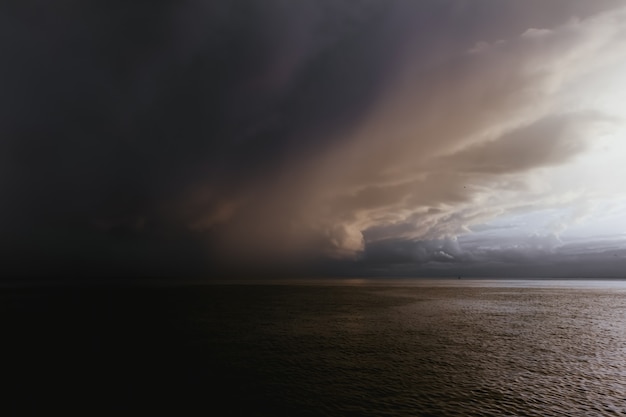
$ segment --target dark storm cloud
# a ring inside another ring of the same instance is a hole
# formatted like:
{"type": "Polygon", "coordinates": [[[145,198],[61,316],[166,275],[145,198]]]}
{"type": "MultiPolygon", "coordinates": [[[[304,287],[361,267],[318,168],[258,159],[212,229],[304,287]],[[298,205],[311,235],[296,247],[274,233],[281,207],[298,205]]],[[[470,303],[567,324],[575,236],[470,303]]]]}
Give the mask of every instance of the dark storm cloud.
{"type": "Polygon", "coordinates": [[[533,103],[537,98],[550,96],[558,72],[594,53],[578,46],[591,39],[601,46],[612,42],[610,35],[596,35],[596,23],[568,23],[574,15],[583,18],[615,7],[619,2],[556,1],[552,2],[444,1],[266,1],[48,2],[31,0],[0,5],[1,96],[0,135],[1,248],[7,272],[30,274],[68,272],[125,275],[172,275],[210,272],[219,260],[278,262],[349,257],[380,262],[398,251],[418,263],[431,258],[446,262],[463,255],[443,244],[418,243],[416,250],[404,248],[405,241],[450,241],[461,230],[504,209],[501,202],[481,210],[469,206],[480,192],[495,182],[504,190],[524,188],[511,174],[565,162],[584,149],[585,139],[575,136],[597,120],[585,113],[551,114],[533,103]],[[532,28],[549,29],[540,42],[520,35],[532,28]]]}
{"type": "Polygon", "coordinates": [[[531,236],[518,235],[500,242],[495,247],[492,239],[487,241],[485,246],[480,246],[471,240],[461,239],[452,246],[457,248],[456,254],[447,254],[446,247],[450,249],[450,243],[445,241],[409,242],[395,242],[391,245],[385,245],[369,248],[368,262],[361,262],[352,266],[357,275],[420,276],[506,277],[584,277],[588,278],[609,277],[623,277],[623,269],[626,264],[626,249],[622,240],[600,239],[591,242],[587,240],[564,243],[553,235],[541,236],[537,235],[531,236]]]}
{"type": "Polygon", "coordinates": [[[176,202],[202,189],[201,205],[187,210],[220,211],[225,198],[239,195],[280,174],[278,165],[295,152],[317,152],[326,131],[340,127],[359,114],[377,92],[387,64],[385,55],[390,45],[377,44],[388,7],[381,2],[362,2],[356,7],[336,2],[162,2],[85,4],[80,2],[53,3],[32,1],[2,5],[3,96],[2,101],[3,231],[5,248],[23,247],[25,253],[67,246],[49,257],[59,260],[77,252],[62,236],[73,236],[78,246],[93,246],[85,251],[90,257],[104,258],[119,245],[114,239],[135,239],[140,251],[148,245],[165,245],[171,237],[174,249],[189,239],[187,220],[176,202]],[[361,71],[355,76],[353,69],[357,64],[361,71]],[[160,242],[146,244],[142,239],[160,242]]]}

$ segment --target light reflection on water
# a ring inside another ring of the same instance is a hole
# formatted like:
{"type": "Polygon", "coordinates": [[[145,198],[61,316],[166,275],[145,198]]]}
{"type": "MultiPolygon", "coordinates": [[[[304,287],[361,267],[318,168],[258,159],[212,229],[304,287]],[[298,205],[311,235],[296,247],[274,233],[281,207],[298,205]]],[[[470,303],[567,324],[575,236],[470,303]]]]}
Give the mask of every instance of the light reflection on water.
{"type": "MultiPolygon", "coordinates": [[[[419,287],[506,287],[539,288],[604,288],[618,290],[626,290],[626,279],[509,279],[449,278],[315,278],[311,279],[283,279],[256,281],[246,280],[228,280],[213,282],[213,284],[224,285],[278,285],[301,286],[335,286],[339,287],[352,286],[419,287]]],[[[198,282],[202,285],[206,283],[198,282]]]]}
{"type": "Polygon", "coordinates": [[[253,382],[266,396],[291,412],[307,412],[311,415],[581,415],[626,415],[626,283],[622,281],[474,281],[466,280],[428,281],[420,280],[403,286],[351,281],[346,285],[268,286],[237,287],[234,291],[259,295],[247,307],[246,332],[237,331],[242,323],[230,306],[202,322],[217,344],[223,343],[231,349],[221,357],[227,363],[237,363],[238,369],[255,369],[257,379],[253,382]]]}

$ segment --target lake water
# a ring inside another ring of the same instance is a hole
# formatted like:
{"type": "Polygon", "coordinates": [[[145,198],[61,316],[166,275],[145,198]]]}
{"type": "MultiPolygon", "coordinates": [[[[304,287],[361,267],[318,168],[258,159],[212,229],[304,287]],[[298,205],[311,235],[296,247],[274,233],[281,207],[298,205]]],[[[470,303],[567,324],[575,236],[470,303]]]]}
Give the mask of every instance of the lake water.
{"type": "Polygon", "coordinates": [[[89,415],[248,415],[505,416],[626,416],[626,283],[622,281],[392,281],[345,280],[263,285],[68,287],[5,288],[0,294],[8,369],[4,376],[11,384],[7,405],[13,415],[58,410],[89,415]]]}

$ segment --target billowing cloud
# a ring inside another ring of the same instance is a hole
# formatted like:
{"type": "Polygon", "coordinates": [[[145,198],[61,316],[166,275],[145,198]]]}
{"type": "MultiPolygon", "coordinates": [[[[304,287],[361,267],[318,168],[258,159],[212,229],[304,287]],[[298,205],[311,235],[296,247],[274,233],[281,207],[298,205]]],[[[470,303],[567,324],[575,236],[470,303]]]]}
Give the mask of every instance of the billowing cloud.
{"type": "MultiPolygon", "coordinates": [[[[343,255],[360,253],[367,244],[384,239],[441,239],[467,232],[467,227],[530,204],[538,206],[560,204],[572,200],[566,191],[545,183],[536,190],[532,189],[538,170],[566,164],[585,152],[601,126],[617,123],[611,116],[572,100],[581,98],[580,94],[568,98],[581,75],[624,57],[624,12],[619,10],[582,20],[573,20],[551,29],[528,29],[512,39],[479,44],[429,68],[406,66],[397,69],[384,96],[346,131],[341,131],[326,152],[289,167],[293,183],[271,183],[280,191],[269,200],[280,201],[277,219],[301,217],[298,226],[307,225],[295,234],[326,240],[325,249],[343,255]]],[[[266,233],[255,233],[247,240],[251,245],[258,238],[259,251],[264,252],[266,241],[275,240],[281,225],[272,225],[266,233]]],[[[251,221],[273,218],[273,210],[266,216],[250,213],[251,221]]]]}
{"type": "Polygon", "coordinates": [[[86,266],[108,264],[106,269],[153,275],[156,271],[205,273],[220,264],[273,265],[307,263],[397,268],[469,268],[484,272],[485,265],[521,265],[563,263],[570,244],[568,230],[580,230],[611,204],[620,205],[619,177],[625,130],[618,90],[626,86],[626,4],[619,1],[472,1],[335,1],[271,2],[190,0],[173,5],[161,2],[148,10],[139,5],[86,6],[52,10],[42,2],[2,7],[4,65],[2,77],[7,83],[2,104],[0,189],[4,195],[2,250],[16,259],[34,255],[59,268],[77,258],[86,266]],[[502,227],[507,218],[515,227],[502,227]]]}

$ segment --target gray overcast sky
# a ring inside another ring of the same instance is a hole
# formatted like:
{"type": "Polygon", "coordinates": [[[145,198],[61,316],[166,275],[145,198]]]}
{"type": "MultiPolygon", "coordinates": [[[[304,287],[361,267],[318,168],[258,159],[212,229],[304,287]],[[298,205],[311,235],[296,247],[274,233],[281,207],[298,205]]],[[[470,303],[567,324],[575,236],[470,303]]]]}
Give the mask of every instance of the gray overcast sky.
{"type": "Polygon", "coordinates": [[[173,1],[101,2],[27,0],[0,5],[0,83],[0,243],[2,276],[217,277],[227,273],[357,275],[621,276],[626,264],[626,109],[626,1],[610,0],[432,0],[173,1]]]}

